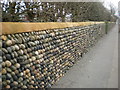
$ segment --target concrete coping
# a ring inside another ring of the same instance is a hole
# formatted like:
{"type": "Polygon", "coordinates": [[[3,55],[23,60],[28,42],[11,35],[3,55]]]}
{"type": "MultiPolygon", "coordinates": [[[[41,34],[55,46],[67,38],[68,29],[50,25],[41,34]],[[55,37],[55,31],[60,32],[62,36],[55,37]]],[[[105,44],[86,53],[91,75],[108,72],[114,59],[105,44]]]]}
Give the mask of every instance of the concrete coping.
{"type": "Polygon", "coordinates": [[[100,24],[105,22],[47,22],[43,23],[33,22],[1,22],[0,25],[1,31],[0,29],[0,34],[12,34],[26,32],[38,31],[42,30],[46,30],[57,29],[70,27],[79,26],[85,26],[95,24],[100,24]]]}

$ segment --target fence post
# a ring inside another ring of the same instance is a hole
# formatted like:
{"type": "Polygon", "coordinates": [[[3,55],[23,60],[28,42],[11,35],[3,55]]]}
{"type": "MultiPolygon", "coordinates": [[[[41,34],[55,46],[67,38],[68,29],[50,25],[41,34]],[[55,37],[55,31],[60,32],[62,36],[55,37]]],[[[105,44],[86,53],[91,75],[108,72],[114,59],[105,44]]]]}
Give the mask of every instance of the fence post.
{"type": "Polygon", "coordinates": [[[108,31],[108,21],[105,21],[105,32],[107,35],[108,31]]]}

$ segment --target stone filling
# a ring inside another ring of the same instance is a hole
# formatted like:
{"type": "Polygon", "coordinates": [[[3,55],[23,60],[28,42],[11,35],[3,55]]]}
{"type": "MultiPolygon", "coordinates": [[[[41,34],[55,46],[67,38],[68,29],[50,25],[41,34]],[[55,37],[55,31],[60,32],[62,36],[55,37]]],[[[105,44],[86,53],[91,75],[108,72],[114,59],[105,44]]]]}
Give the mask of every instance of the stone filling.
{"type": "Polygon", "coordinates": [[[73,27],[61,29],[56,29],[39,31],[22,33],[3,35],[1,36],[2,42],[2,55],[3,59],[2,64],[2,82],[3,88],[48,88],[52,86],[59,78],[63,76],[70,67],[73,66],[76,61],[80,60],[80,56],[81,58],[85,53],[89,51],[90,47],[92,47],[99,38],[104,35],[105,31],[102,27],[104,27],[104,24],[99,24],[95,25],[91,25],[82,27],[73,27]]]}

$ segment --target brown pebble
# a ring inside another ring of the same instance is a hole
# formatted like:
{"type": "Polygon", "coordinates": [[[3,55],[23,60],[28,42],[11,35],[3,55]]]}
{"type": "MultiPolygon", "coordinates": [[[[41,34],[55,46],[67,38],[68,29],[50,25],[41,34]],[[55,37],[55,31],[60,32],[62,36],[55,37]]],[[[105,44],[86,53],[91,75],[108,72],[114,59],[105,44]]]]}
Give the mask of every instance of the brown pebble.
{"type": "Polygon", "coordinates": [[[7,85],[6,88],[10,88],[10,85],[7,85]]]}
{"type": "Polygon", "coordinates": [[[10,61],[6,60],[8,61],[5,61],[6,66],[9,67],[12,65],[10,61]]]}
{"type": "Polygon", "coordinates": [[[22,88],[26,88],[28,87],[24,85],[22,88]]]}
{"type": "Polygon", "coordinates": [[[29,73],[31,71],[28,69],[26,69],[26,73],[29,73]]]}
{"type": "Polygon", "coordinates": [[[32,66],[33,71],[35,68],[35,66],[32,66]]]}
{"type": "Polygon", "coordinates": [[[10,84],[10,80],[6,80],[7,84],[10,84]]]}
{"type": "Polygon", "coordinates": [[[38,86],[35,86],[35,88],[38,88],[38,86]]]}
{"type": "Polygon", "coordinates": [[[15,49],[18,50],[20,49],[18,45],[14,45],[15,49]]]}
{"type": "Polygon", "coordinates": [[[16,63],[15,66],[16,68],[20,68],[20,64],[18,63],[16,63]]]}
{"type": "Polygon", "coordinates": [[[34,79],[36,77],[32,76],[31,79],[34,79]]]}
{"type": "Polygon", "coordinates": [[[2,35],[1,38],[3,40],[7,40],[7,37],[4,35],[2,35]]]}
{"type": "Polygon", "coordinates": [[[31,84],[34,84],[34,81],[31,81],[31,84]]]}
{"type": "Polygon", "coordinates": [[[15,44],[16,42],[12,37],[11,41],[12,39],[12,44],[15,44]]]}
{"type": "Polygon", "coordinates": [[[14,81],[13,83],[14,85],[18,85],[18,82],[14,81]]]}
{"type": "Polygon", "coordinates": [[[29,88],[33,88],[32,84],[31,86],[30,84],[29,88]]]}
{"type": "Polygon", "coordinates": [[[6,69],[2,69],[2,74],[6,74],[7,73],[6,69]]]}
{"type": "Polygon", "coordinates": [[[11,72],[12,75],[15,75],[15,72],[11,72]]]}
{"type": "Polygon", "coordinates": [[[14,71],[16,75],[17,74],[20,72],[17,70],[14,71]]]}
{"type": "Polygon", "coordinates": [[[26,71],[23,71],[23,75],[26,75],[26,71]]]}
{"type": "Polygon", "coordinates": [[[37,58],[33,56],[32,59],[32,61],[35,61],[36,59],[37,58]]]}
{"type": "Polygon", "coordinates": [[[7,47],[8,46],[12,45],[12,40],[7,40],[6,43],[7,47]]]}

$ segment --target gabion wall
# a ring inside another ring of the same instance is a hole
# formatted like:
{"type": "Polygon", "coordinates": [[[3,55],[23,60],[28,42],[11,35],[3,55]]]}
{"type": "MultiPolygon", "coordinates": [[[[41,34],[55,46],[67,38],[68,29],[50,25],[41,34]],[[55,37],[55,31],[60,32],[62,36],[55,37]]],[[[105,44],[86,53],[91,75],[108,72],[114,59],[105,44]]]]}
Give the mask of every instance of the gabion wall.
{"type": "Polygon", "coordinates": [[[105,31],[105,25],[103,24],[95,24],[97,25],[92,25],[81,27],[73,27],[61,29],[47,30],[33,32],[29,32],[16,34],[3,35],[1,36],[2,40],[2,51],[1,51],[3,59],[2,64],[2,87],[5,88],[48,88],[52,86],[60,77],[64,75],[69,68],[77,61],[88,51],[90,47],[92,47],[99,38],[104,35],[105,31]]]}

